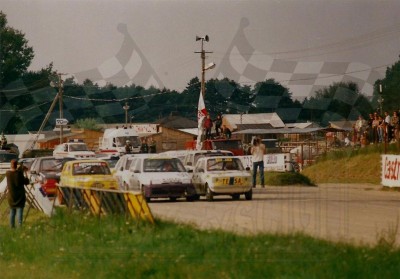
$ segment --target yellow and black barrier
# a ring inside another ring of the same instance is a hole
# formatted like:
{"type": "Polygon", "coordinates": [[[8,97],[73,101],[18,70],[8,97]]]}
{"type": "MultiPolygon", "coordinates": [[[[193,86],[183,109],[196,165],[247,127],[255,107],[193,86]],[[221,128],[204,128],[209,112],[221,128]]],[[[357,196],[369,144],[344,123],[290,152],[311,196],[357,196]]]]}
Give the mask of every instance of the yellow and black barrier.
{"type": "Polygon", "coordinates": [[[75,209],[84,211],[89,210],[92,214],[100,216],[103,215],[108,215],[112,214],[129,216],[133,218],[148,221],[154,224],[154,218],[146,201],[142,194],[128,191],[93,188],[85,188],[62,186],[57,186],[59,195],[61,194],[62,200],[69,210],[75,209]]]}

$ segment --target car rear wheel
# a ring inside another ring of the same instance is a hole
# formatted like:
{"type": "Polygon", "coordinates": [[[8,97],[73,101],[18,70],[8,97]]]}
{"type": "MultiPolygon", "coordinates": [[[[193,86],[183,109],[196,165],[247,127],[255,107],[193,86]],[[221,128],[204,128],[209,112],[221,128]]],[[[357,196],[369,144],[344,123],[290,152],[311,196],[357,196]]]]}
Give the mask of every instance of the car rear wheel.
{"type": "Polygon", "coordinates": [[[150,202],[150,198],[148,197],[146,197],[145,193],[145,189],[143,185],[141,188],[141,192],[143,196],[146,201],[146,202],[150,202]]]}
{"type": "Polygon", "coordinates": [[[175,197],[169,197],[170,201],[176,201],[178,199],[175,197]]]}
{"type": "Polygon", "coordinates": [[[245,199],[248,200],[252,200],[252,188],[251,190],[245,193],[245,199]]]}
{"type": "Polygon", "coordinates": [[[212,201],[214,196],[213,193],[209,187],[207,183],[205,186],[206,190],[206,192],[205,196],[207,201],[212,201]]]}
{"type": "Polygon", "coordinates": [[[190,196],[186,196],[186,201],[194,201],[199,199],[199,196],[197,194],[190,196]]]}

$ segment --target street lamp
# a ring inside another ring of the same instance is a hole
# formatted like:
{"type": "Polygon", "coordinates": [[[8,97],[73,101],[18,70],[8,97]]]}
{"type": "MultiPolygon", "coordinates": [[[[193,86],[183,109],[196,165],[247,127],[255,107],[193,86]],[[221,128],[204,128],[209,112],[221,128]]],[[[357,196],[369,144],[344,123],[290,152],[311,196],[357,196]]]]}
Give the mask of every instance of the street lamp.
{"type": "Polygon", "coordinates": [[[130,105],[129,107],[127,101],[123,107],[124,111],[125,109],[125,123],[127,126],[128,122],[128,111],[130,107],[130,105]]]}
{"type": "Polygon", "coordinates": [[[380,114],[382,117],[383,111],[383,105],[384,99],[382,97],[382,92],[383,92],[382,88],[382,84],[379,84],[379,97],[378,102],[380,106],[380,114]]]}
{"type": "Polygon", "coordinates": [[[206,58],[205,54],[208,53],[213,53],[211,52],[206,52],[204,49],[204,41],[208,42],[209,40],[209,39],[208,35],[206,35],[203,37],[196,36],[196,41],[201,41],[201,51],[199,52],[194,52],[196,53],[200,53],[201,55],[202,63],[201,72],[202,70],[201,87],[201,93],[203,96],[204,98],[205,92],[205,71],[211,69],[215,68],[216,64],[214,63],[209,63],[206,67],[205,62],[205,58],[206,58]]]}

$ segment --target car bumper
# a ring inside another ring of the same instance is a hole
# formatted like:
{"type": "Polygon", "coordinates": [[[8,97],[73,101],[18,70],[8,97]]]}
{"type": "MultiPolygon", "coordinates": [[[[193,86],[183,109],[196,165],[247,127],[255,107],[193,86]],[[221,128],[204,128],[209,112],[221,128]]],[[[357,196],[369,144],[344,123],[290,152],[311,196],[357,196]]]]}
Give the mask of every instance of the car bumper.
{"type": "Polygon", "coordinates": [[[216,194],[242,194],[247,192],[251,190],[252,189],[252,185],[250,184],[248,185],[228,185],[214,186],[210,185],[210,190],[216,194]]]}
{"type": "Polygon", "coordinates": [[[154,184],[150,185],[144,185],[144,193],[146,198],[170,198],[189,197],[194,196],[196,193],[193,185],[191,184],[154,184]]]}

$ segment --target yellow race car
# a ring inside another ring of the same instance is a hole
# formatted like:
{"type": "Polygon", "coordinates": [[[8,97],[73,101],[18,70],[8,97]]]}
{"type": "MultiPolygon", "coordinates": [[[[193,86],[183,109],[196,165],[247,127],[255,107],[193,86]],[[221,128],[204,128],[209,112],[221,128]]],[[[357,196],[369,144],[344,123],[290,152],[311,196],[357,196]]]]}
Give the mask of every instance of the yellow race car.
{"type": "Polygon", "coordinates": [[[116,178],[112,175],[109,167],[106,161],[102,160],[91,159],[89,160],[75,160],[67,162],[64,166],[61,173],[59,186],[75,187],[92,188],[114,189],[118,189],[118,182],[116,178]]]}

